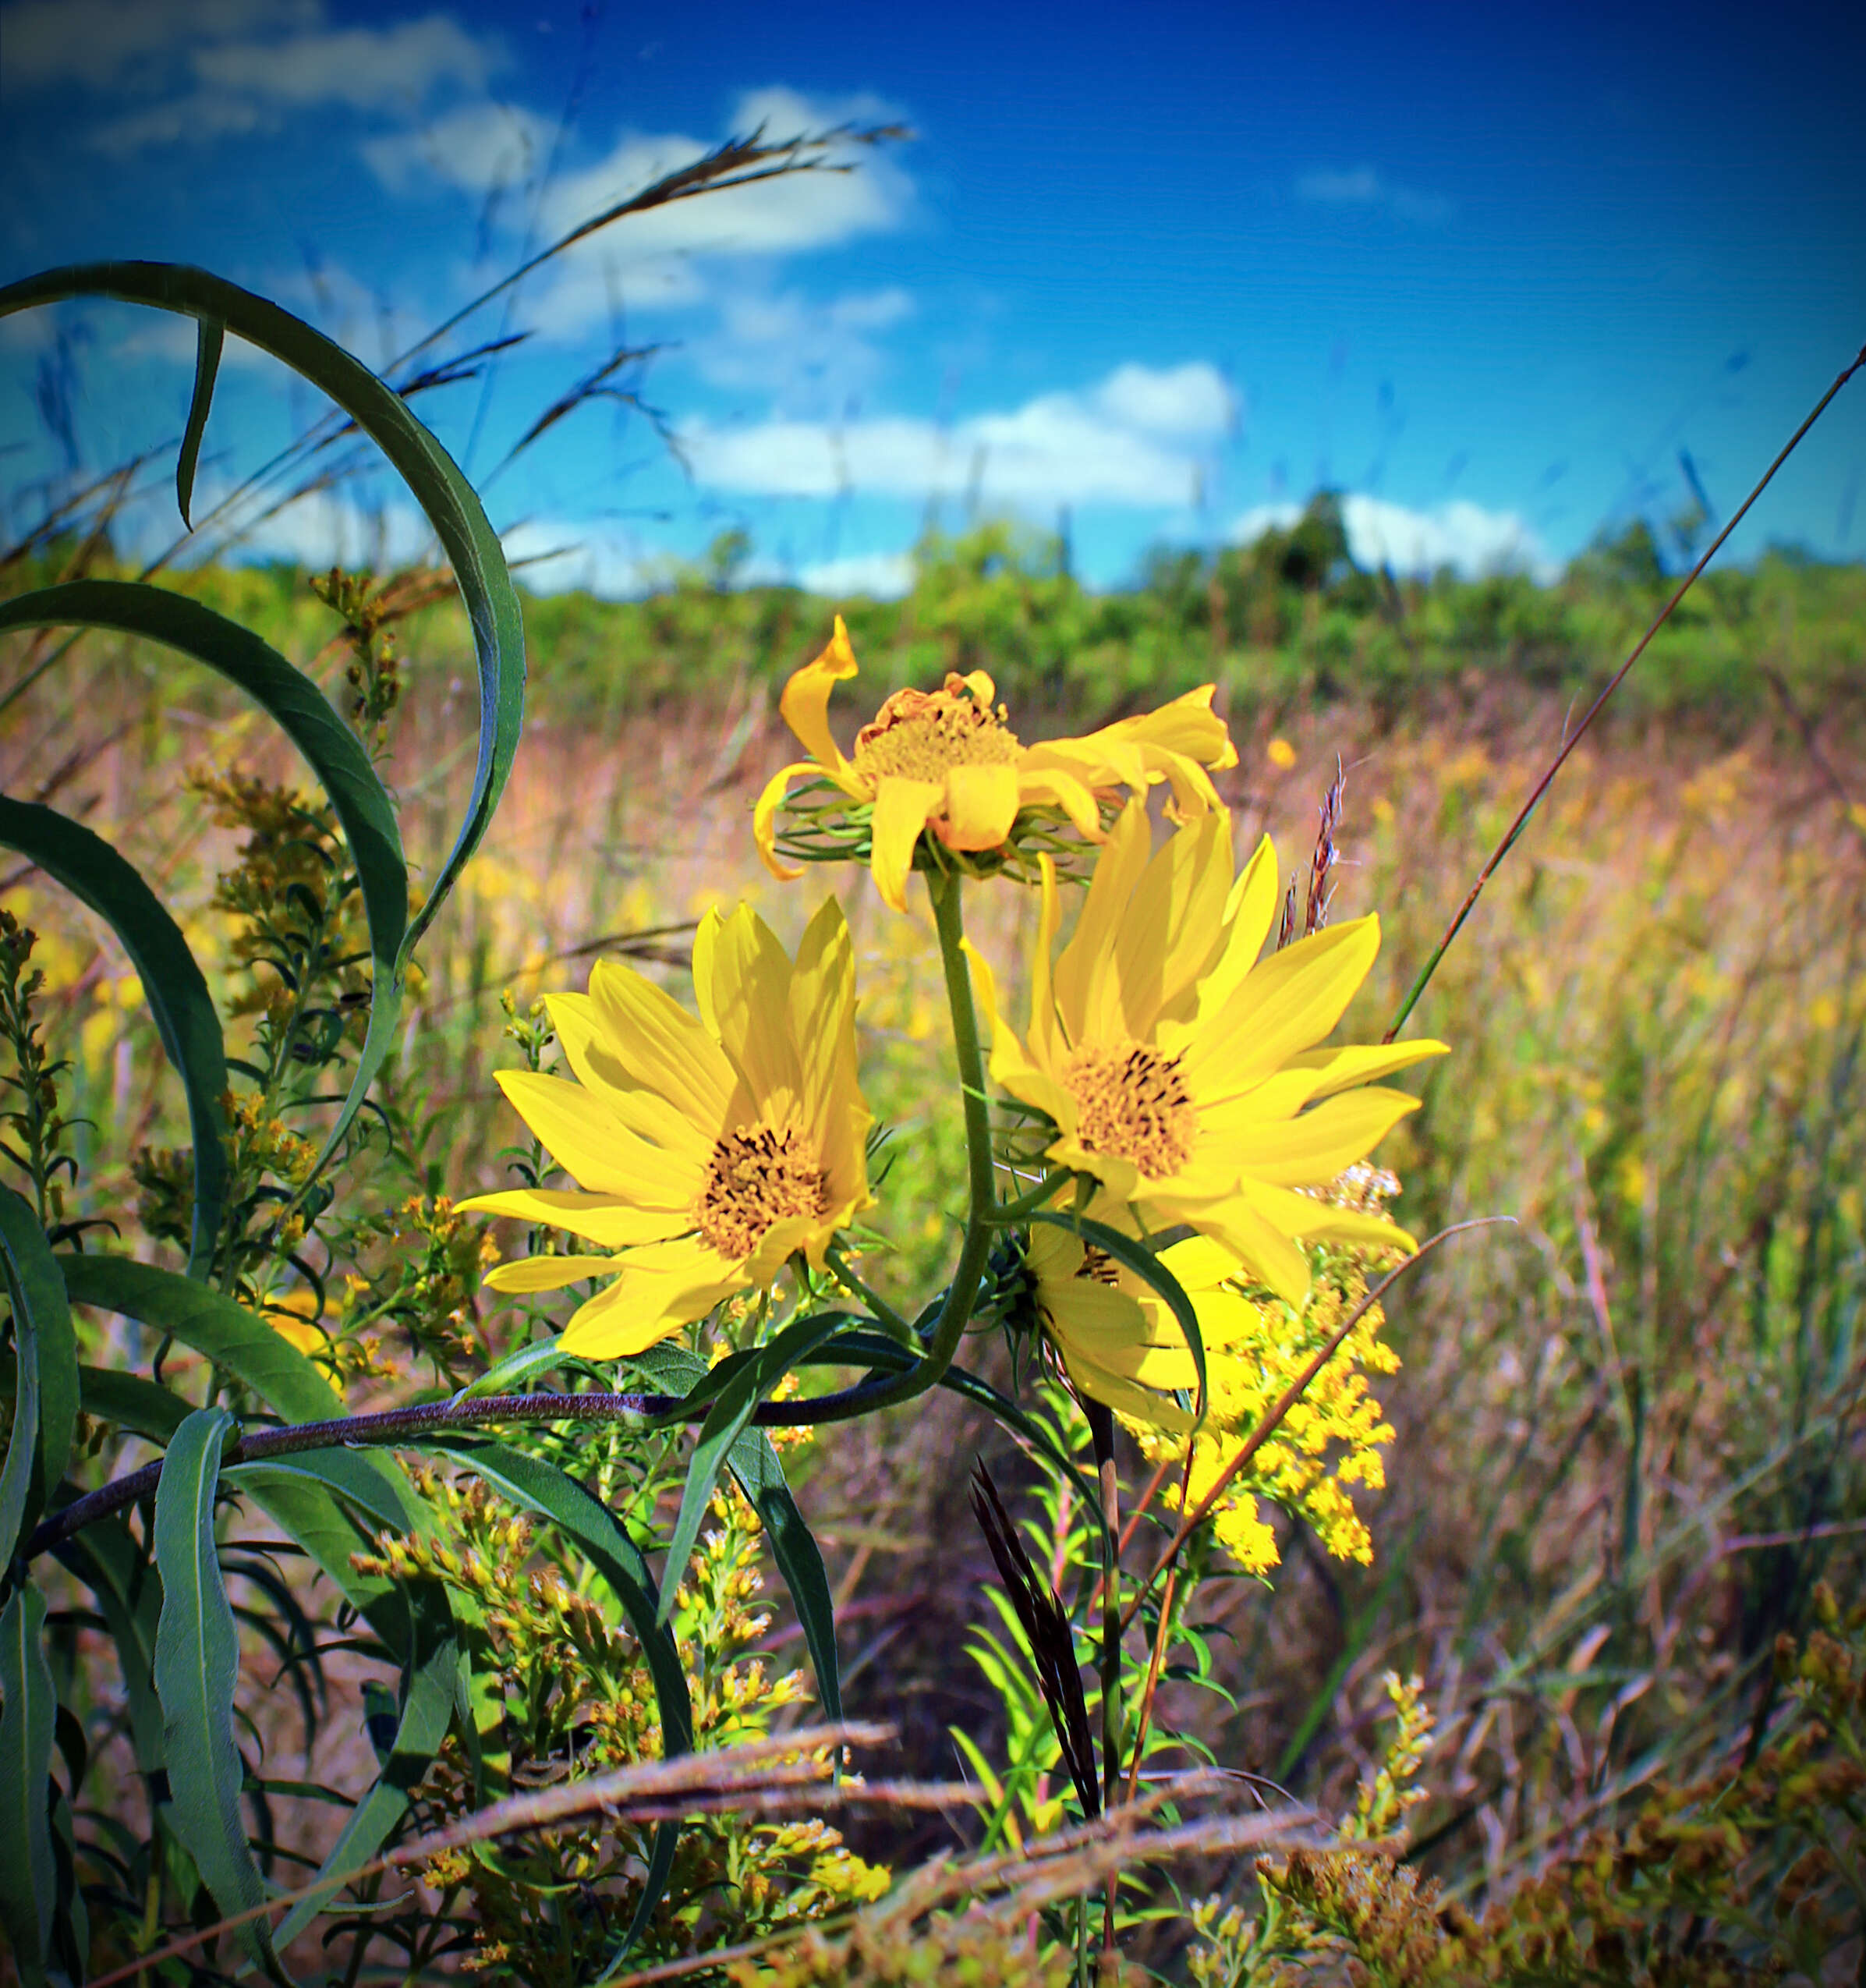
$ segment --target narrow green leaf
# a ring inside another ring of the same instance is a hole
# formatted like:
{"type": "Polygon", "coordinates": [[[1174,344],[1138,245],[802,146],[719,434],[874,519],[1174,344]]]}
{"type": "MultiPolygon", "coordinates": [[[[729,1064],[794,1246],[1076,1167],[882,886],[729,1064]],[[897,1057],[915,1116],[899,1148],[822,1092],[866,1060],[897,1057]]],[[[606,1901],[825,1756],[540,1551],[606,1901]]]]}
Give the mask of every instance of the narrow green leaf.
{"type": "MultiPolygon", "coordinates": [[[[239,1671],[237,1632],[220,1568],[213,1522],[222,1448],[235,1426],[230,1412],[218,1407],[191,1412],[168,1448],[156,1497],[153,1537],[164,1591],[154,1660],[155,1686],[162,1707],[171,1798],[168,1824],[193,1860],[221,1914],[231,1918],[261,1905],[265,1891],[240,1813],[243,1767],[234,1734],[233,1700],[239,1671]]],[[[282,1979],[265,1920],[250,1919],[239,1931],[242,1945],[267,1974],[282,1979]]]]}
{"type": "Polygon", "coordinates": [[[191,401],[177,463],[176,483],[179,507],[184,526],[192,530],[190,508],[193,484],[224,340],[224,328],[218,322],[203,316],[198,321],[196,372],[191,401]]]}
{"type": "Polygon", "coordinates": [[[1155,1251],[1110,1226],[1075,1214],[1045,1210],[1033,1214],[1030,1221],[1058,1227],[1093,1246],[1147,1284],[1167,1305],[1185,1337],[1192,1357],[1198,1382],[1198,1408],[1202,1419],[1209,1404],[1206,1355],[1196,1313],[1186,1292],[1155,1251]]]}
{"type": "Polygon", "coordinates": [[[179,1073],[186,1095],[194,1147],[194,1209],[189,1266],[191,1274],[204,1274],[210,1262],[224,1210],[227,1171],[221,1100],[228,1086],[224,1044],[219,1020],[202,974],[179,929],[133,866],[94,832],[51,809],[0,796],[0,844],[23,855],[111,925],[140,977],[166,1054],[179,1073]]]}
{"type": "MultiPolygon", "coordinates": [[[[832,1598],[820,1549],[790,1491],[775,1448],[763,1428],[747,1428],[725,1453],[728,1467],[759,1514],[780,1572],[791,1597],[818,1681],[819,1699],[828,1717],[842,1717],[832,1598]]],[[[658,1390],[691,1394],[715,1370],[685,1348],[664,1342],[630,1362],[658,1390]]],[[[800,1363],[818,1358],[821,1347],[813,1345],[806,1355],[792,1356],[800,1363]]],[[[902,1351],[891,1341],[882,1340],[894,1355],[902,1351]]]]}
{"type": "Polygon", "coordinates": [[[47,587],[0,603],[0,629],[69,625],[107,629],[164,644],[212,669],[250,696],[283,729],[328,793],[357,870],[373,959],[369,1032],[347,1095],[327,1136],[327,1153],[352,1121],[397,1026],[403,988],[402,948],[409,921],[409,876],[393,804],[356,735],[313,682],[255,634],[189,597],[142,583],[93,579],[47,587]]]}
{"type": "Polygon", "coordinates": [[[4,1465],[0,1467],[0,1567],[9,1561],[23,1531],[28,1529],[52,1500],[69,1461],[80,1397],[74,1334],[63,1279],[33,1208],[14,1191],[0,1185],[0,1261],[12,1309],[17,1376],[13,1425],[4,1465]]]}
{"type": "Polygon", "coordinates": [[[58,1706],[44,1644],[46,1604],[42,1596],[28,1582],[17,1589],[0,1618],[0,1833],[7,1847],[0,1857],[0,1913],[24,1980],[42,1979],[51,1953],[58,1879],[49,1820],[48,1787],[58,1706]]]}
{"type": "Polygon", "coordinates": [[[509,773],[522,725],[525,677],[522,615],[501,547],[472,485],[398,395],[347,352],[278,306],[200,269],[168,264],[128,260],[70,267],[46,271],[0,289],[0,315],[84,295],[106,296],[214,321],[289,365],[324,392],[381,447],[433,525],[461,590],[473,629],[480,675],[480,719],[478,762],[463,823],[403,944],[404,961],[481,840],[509,773]]]}
{"type": "Polygon", "coordinates": [[[165,1446],[193,1405],[167,1387],[133,1374],[83,1365],[79,1369],[82,1407],[92,1419],[109,1423],[165,1446]]]}
{"type": "Polygon", "coordinates": [[[411,1671],[391,1753],[376,1781],[353,1811],[317,1874],[317,1891],[295,1905],[277,1930],[274,1943],[282,1949],[330,1902],[351,1874],[374,1858],[402,1818],[446,1737],[454,1709],[460,1650],[450,1634],[437,1639],[411,1671]]]}
{"type": "Polygon", "coordinates": [[[560,1352],[558,1340],[554,1337],[515,1349],[484,1371],[451,1398],[450,1405],[455,1405],[469,1400],[508,1392],[545,1373],[575,1362],[576,1356],[560,1352]]]}
{"type": "Polygon", "coordinates": [[[360,1573],[352,1565],[352,1556],[369,1547],[374,1531],[408,1532],[416,1522],[378,1465],[392,1461],[352,1451],[331,1450],[231,1466],[222,1474],[225,1487],[248,1494],[325,1574],[339,1593],[367,1620],[398,1660],[406,1656],[409,1633],[405,1599],[395,1585],[384,1579],[360,1573]],[[370,1525],[360,1527],[349,1515],[350,1504],[367,1514],[370,1525]]]}
{"type": "Polygon", "coordinates": [[[260,1317],[225,1295],[190,1278],[122,1256],[61,1255],[58,1259],[72,1301],[118,1313],[181,1341],[249,1387],[285,1421],[299,1425],[338,1418],[346,1413],[345,1405],[321,1371],[260,1317]]]}
{"type": "Polygon", "coordinates": [[[676,1593],[726,1456],[746,1428],[758,1403],[795,1364],[843,1327],[846,1314],[816,1314],[784,1327],[768,1342],[739,1355],[730,1377],[713,1400],[696,1438],[682,1501],[665,1557],[660,1611],[663,1622],[670,1618],[676,1593]]]}

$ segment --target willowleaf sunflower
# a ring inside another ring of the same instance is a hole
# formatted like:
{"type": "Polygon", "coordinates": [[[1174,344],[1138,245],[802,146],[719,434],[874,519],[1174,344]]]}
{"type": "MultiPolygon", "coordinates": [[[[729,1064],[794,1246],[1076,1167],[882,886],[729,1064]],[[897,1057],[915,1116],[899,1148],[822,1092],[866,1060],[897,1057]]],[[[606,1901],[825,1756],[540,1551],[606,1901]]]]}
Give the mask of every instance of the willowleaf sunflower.
{"type": "Polygon", "coordinates": [[[904,910],[905,884],[923,831],[953,851],[976,853],[1003,848],[1025,810],[1061,814],[1086,840],[1103,840],[1099,796],[1125,788],[1140,796],[1163,781],[1171,787],[1170,815],[1187,820],[1219,807],[1207,770],[1234,766],[1238,758],[1223,721],[1210,709],[1214,686],[1205,686],[1153,712],[1121,721],[1083,737],[1025,746],[1009,728],[991,676],[981,671],[948,675],[940,691],[899,690],[887,699],[845,758],[829,729],[827,708],[834,686],[859,671],[841,617],[827,647],[788,679],[780,703],[783,717],[812,757],[781,768],[763,789],[754,813],[754,836],[767,866],[781,879],[801,874],[777,850],[777,816],[794,780],[810,775],[831,781],[851,802],[869,810],[869,863],[877,888],[891,907],[904,910]]]}
{"type": "Polygon", "coordinates": [[[576,1081],[528,1070],[497,1073],[507,1098],[578,1188],[511,1190],[480,1196],[461,1206],[562,1229],[612,1253],[532,1256],[501,1263],[485,1281],[501,1292],[548,1292],[613,1271],[614,1279],[579,1308],[561,1335],[565,1352],[607,1359],[639,1352],[737,1292],[769,1287],[795,1253],[820,1268],[834,1233],[872,1204],[865,1157],[869,1114],[856,1081],[852,948],[840,906],[832,899],[813,918],[793,962],[772,931],[747,908],[707,916],[696,937],[692,969],[699,1018],[633,969],[606,961],[593,968],[588,994],[551,997],[549,1015],[576,1081]]]}
{"type": "Polygon", "coordinates": [[[1131,802],[1108,834],[1073,937],[1056,954],[1059,905],[1053,864],[1043,859],[1042,916],[1033,951],[1031,1024],[1022,1037],[1002,1015],[989,966],[969,946],[973,976],[992,1035],[991,1073],[997,1084],[1052,1122],[1047,1158],[1099,1182],[1102,1201],[1151,1229],[1186,1224],[1230,1250],[1246,1275],[1300,1307],[1310,1281],[1299,1239],[1410,1249],[1412,1239],[1377,1216],[1330,1205],[1297,1190],[1322,1187],[1365,1155],[1418,1100],[1369,1082],[1446,1051],[1436,1041],[1319,1049],[1371,968],[1379,946],[1377,920],[1371,916],[1319,932],[1259,960],[1280,899],[1275,854],[1267,837],[1234,881],[1229,816],[1220,810],[1179,827],[1154,854],[1145,805],[1131,802]]]}

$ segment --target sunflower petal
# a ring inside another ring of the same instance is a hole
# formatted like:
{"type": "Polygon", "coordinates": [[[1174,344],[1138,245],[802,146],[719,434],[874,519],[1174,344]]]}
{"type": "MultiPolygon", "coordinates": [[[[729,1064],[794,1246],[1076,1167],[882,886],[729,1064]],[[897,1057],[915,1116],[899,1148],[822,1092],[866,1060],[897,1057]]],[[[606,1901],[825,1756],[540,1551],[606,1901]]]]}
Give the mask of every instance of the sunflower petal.
{"type": "Polygon", "coordinates": [[[815,774],[821,771],[814,762],[795,762],[784,767],[772,776],[761,792],[755,807],[753,818],[754,842],[767,868],[780,881],[792,880],[803,874],[802,866],[785,863],[776,853],[776,819],[793,780],[801,776],[815,774]]]}
{"type": "Polygon", "coordinates": [[[1425,1060],[1450,1053],[1448,1044],[1422,1038],[1415,1041],[1365,1046],[1350,1046],[1305,1051],[1288,1059],[1291,1067],[1314,1070],[1320,1074],[1313,1095],[1317,1099],[1328,1097],[1349,1087],[1383,1078],[1425,1060]]]}
{"type": "MultiPolygon", "coordinates": [[[[715,1129],[724,1123],[737,1080],[733,1068],[709,1030],[667,992],[636,970],[611,961],[599,961],[591,973],[589,996],[601,1021],[609,1048],[636,1082],[664,1098],[703,1129],[715,1129]]],[[[700,979],[696,955],[695,981],[700,979]]]]}
{"type": "Polygon", "coordinates": [[[1228,1136],[1226,1152],[1244,1174],[1273,1185],[1291,1188],[1325,1185],[1348,1167],[1363,1159],[1393,1125],[1419,1106],[1418,1099],[1388,1087],[1369,1087],[1337,1096],[1292,1118],[1258,1125],[1228,1136]]]}
{"type": "Polygon", "coordinates": [[[558,1291],[593,1277],[608,1275],[616,1269],[618,1259],[610,1256],[573,1256],[542,1254],[506,1261],[491,1268],[483,1280],[488,1287],[503,1292],[520,1293],[558,1291]]]}
{"type": "Polygon", "coordinates": [[[609,1039],[602,1009],[591,996],[568,994],[547,997],[547,1007],[558,1040],[579,1082],[600,1099],[626,1127],[698,1167],[704,1165],[717,1129],[696,1126],[688,1107],[684,1109],[637,1081],[609,1039]]]}
{"type": "Polygon", "coordinates": [[[670,1209],[685,1205],[692,1196],[692,1175],[663,1152],[628,1130],[595,1096],[577,1084],[541,1072],[506,1071],[496,1073],[497,1081],[522,1118],[557,1162],[586,1190],[618,1196],[643,1207],[670,1209]]]}
{"type": "Polygon", "coordinates": [[[1094,874],[1074,934],[1054,963],[1055,1003],[1071,1044],[1114,1038],[1123,1028],[1119,992],[1110,968],[1121,925],[1151,853],[1151,838],[1145,801],[1131,801],[1117,819],[1096,864],[1094,874]]]}
{"type": "Polygon", "coordinates": [[[1009,835],[1019,806],[1019,784],[1016,769],[1011,764],[954,764],[946,774],[944,820],[936,820],[936,831],[947,846],[964,852],[999,848],[1009,835]]]}
{"type": "Polygon", "coordinates": [[[844,784],[850,776],[849,767],[829,730],[826,708],[835,683],[858,675],[858,668],[841,616],[837,615],[831,640],[813,661],[792,674],[781,697],[781,714],[818,766],[844,784]]]}
{"type": "Polygon", "coordinates": [[[905,911],[905,887],[912,868],[914,850],[922,830],[944,799],[945,789],[942,784],[890,776],[878,781],[871,824],[871,867],[876,885],[884,902],[896,911],[905,911]]]}
{"type": "Polygon", "coordinates": [[[1162,1010],[1171,1010],[1206,970],[1220,939],[1222,913],[1230,884],[1229,816],[1220,809],[1167,839],[1147,863],[1116,937],[1112,976],[1122,1018],[1121,1033],[1136,1041],[1149,1041],[1162,1010]]]}
{"type": "MultiPolygon", "coordinates": [[[[740,1075],[768,1122],[778,1125],[798,1112],[802,1078],[790,1026],[791,961],[770,927],[743,904],[724,918],[710,912],[710,943],[706,957],[707,1003],[720,1047],[740,1075]]],[[[696,948],[696,980],[701,978],[700,958],[696,948]]]]}
{"type": "Polygon", "coordinates": [[[961,943],[969,966],[974,1000],[991,1040],[989,1068],[994,1083],[1071,1131],[1076,1122],[1073,1098],[1060,1084],[1031,1060],[1013,1028],[1002,1017],[991,966],[968,940],[961,943]]]}
{"type": "Polygon", "coordinates": [[[1262,962],[1239,985],[1205,1030],[1188,1060],[1225,1070],[1230,1090],[1281,1068],[1296,1052],[1308,1048],[1333,1028],[1374,962],[1380,944],[1377,918],[1370,916],[1319,932],[1262,962]]]}
{"type": "Polygon", "coordinates": [[[476,1196],[458,1203],[460,1210],[512,1217],[560,1229],[607,1247],[618,1249],[668,1239],[692,1225],[692,1216],[686,1210],[644,1210],[618,1196],[580,1193],[573,1190],[518,1189],[476,1196]]]}
{"type": "Polygon", "coordinates": [[[611,1359],[636,1355],[709,1312],[723,1299],[746,1288],[744,1275],[701,1242],[671,1245],[648,1261],[649,1252],[639,1252],[621,1260],[618,1277],[573,1313],[558,1341],[562,1352],[590,1359],[611,1359]]]}

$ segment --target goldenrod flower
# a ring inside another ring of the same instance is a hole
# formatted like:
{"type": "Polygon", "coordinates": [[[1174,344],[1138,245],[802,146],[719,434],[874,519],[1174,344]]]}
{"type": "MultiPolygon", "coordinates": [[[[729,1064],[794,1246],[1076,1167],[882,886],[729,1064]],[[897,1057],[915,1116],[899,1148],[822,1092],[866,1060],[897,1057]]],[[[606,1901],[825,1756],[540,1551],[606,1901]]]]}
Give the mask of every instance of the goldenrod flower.
{"type": "Polygon", "coordinates": [[[1275,854],[1266,837],[1234,884],[1228,817],[1220,810],[1180,827],[1154,855],[1143,803],[1124,809],[1100,855],[1075,935],[1052,959],[1059,914],[1053,866],[1045,858],[1029,1029],[1022,1040],[1000,1014],[990,969],[972,951],[973,974],[993,1033],[991,1075],[1008,1093],[1046,1115],[1056,1128],[1047,1157],[1100,1182],[1104,1200],[1153,1228],[1184,1223],[1222,1242],[1251,1277],[1299,1307],[1310,1280],[1297,1238],[1408,1248],[1412,1239],[1376,1216],[1331,1206],[1296,1190],[1323,1186],[1365,1154],[1418,1100],[1368,1082],[1445,1051],[1436,1041],[1318,1051],[1373,963],[1379,940],[1373,916],[1326,930],[1258,961],[1279,901],[1275,854]]]}
{"type": "Polygon", "coordinates": [[[1170,784],[1174,818],[1191,818],[1219,806],[1206,770],[1234,766],[1238,758],[1223,721],[1210,710],[1213,686],[1188,693],[1156,711],[1121,721],[1085,737],[1024,746],[1008,727],[991,677],[982,671],[949,675],[940,691],[898,690],[856,736],[852,757],[845,759],[828,728],[827,705],[834,683],[858,674],[843,619],[837,616],[832,640],[819,657],[791,676],[780,700],[782,715],[812,757],[782,768],[767,785],[755,809],[754,836],[767,866],[781,879],[802,874],[777,855],[776,819],[792,781],[802,774],[827,778],[852,802],[871,806],[870,864],[877,888],[888,905],[901,910],[916,844],[925,830],[954,852],[979,852],[1001,848],[1025,809],[1058,810],[1090,842],[1103,840],[1098,796],[1124,787],[1141,796],[1163,781],[1170,784]]]}
{"type": "Polygon", "coordinates": [[[769,1287],[794,1253],[820,1267],[834,1232],[871,1205],[864,1145],[870,1118],[856,1081],[852,949],[841,909],[832,899],[812,920],[793,963],[772,931],[747,908],[707,916],[695,941],[693,974],[700,1019],[636,971],[610,962],[595,966],[588,994],[551,997],[548,1012],[577,1082],[529,1070],[497,1073],[506,1096],[579,1189],[515,1189],[479,1196],[460,1206],[553,1226],[620,1254],[530,1256],[498,1266],[486,1281],[502,1292],[546,1292],[612,1271],[615,1278],[574,1313],[561,1338],[565,1351],[606,1359],[639,1352],[737,1292],[769,1287]]]}

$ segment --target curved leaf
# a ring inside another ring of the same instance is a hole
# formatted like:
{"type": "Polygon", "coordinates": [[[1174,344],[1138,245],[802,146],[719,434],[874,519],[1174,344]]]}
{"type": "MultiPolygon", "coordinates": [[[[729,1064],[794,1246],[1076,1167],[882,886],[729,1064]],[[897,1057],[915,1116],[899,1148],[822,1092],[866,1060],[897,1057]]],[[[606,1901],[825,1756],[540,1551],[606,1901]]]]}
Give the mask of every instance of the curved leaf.
{"type": "Polygon", "coordinates": [[[0,315],[86,295],[115,298],[212,321],[281,360],[329,395],[383,451],[433,525],[460,587],[473,633],[480,676],[480,718],[478,764],[465,818],[452,847],[404,942],[403,960],[477,846],[508,775],[522,723],[525,675],[522,616],[502,551],[472,485],[398,395],[349,353],[278,306],[198,268],[162,263],[129,261],[73,266],[44,272],[0,289],[0,315]]]}
{"type": "Polygon", "coordinates": [[[340,1418],[346,1412],[344,1403],[320,1370],[261,1318],[217,1290],[172,1271],[121,1256],[62,1255],[57,1258],[71,1301],[113,1311],[179,1339],[251,1388],[285,1420],[296,1424],[340,1418]]]}
{"type": "Polygon", "coordinates": [[[191,530],[190,505],[196,471],[224,341],[224,326],[204,316],[198,321],[196,372],[189,409],[178,458],[176,477],[178,504],[184,526],[191,530]]]}
{"type": "Polygon", "coordinates": [[[412,1669],[391,1752],[374,1784],[353,1810],[317,1874],[317,1890],[295,1905],[276,1931],[275,1944],[284,1948],[317,1913],[324,1909],[350,1875],[373,1859],[404,1813],[445,1738],[453,1713],[459,1659],[459,1645],[451,1635],[438,1637],[412,1669]]]}
{"type": "Polygon", "coordinates": [[[94,1420],[108,1423],[164,1446],[168,1443],[194,1405],[172,1390],[133,1374],[86,1365],[78,1369],[83,1411],[94,1420]]]}
{"type": "MultiPolygon", "coordinates": [[[[235,1425],[229,1411],[217,1407],[191,1412],[168,1448],[156,1497],[153,1537],[164,1589],[154,1659],[154,1681],[162,1710],[171,1797],[168,1823],[194,1862],[222,1915],[234,1917],[262,1905],[265,1892],[240,1814],[243,1767],[233,1731],[233,1699],[239,1670],[237,1631],[221,1572],[213,1523],[222,1448],[235,1425]]],[[[281,1979],[265,1920],[250,1918],[239,1930],[242,1944],[258,1965],[281,1979]]]]}
{"type": "Polygon", "coordinates": [[[767,1342],[739,1355],[725,1385],[716,1394],[696,1438],[679,1510],[665,1556],[660,1618],[664,1622],[671,1613],[675,1595],[706,1513],[721,1465],[747,1426],[759,1402],[795,1364],[836,1333],[846,1322],[845,1313],[816,1314],[785,1327],[767,1342]]]}
{"type": "Polygon", "coordinates": [[[29,1582],[16,1590],[0,1618],[0,1831],[8,1847],[0,1859],[0,1913],[24,1980],[42,1979],[51,1952],[57,1891],[57,1873],[49,1819],[48,1788],[57,1710],[55,1692],[43,1642],[47,1604],[29,1582]]]}
{"type": "Polygon", "coordinates": [[[228,1086],[225,1047],[218,1018],[199,967],[178,927],[133,866],[94,832],[51,809],[0,796],[0,844],[24,855],[111,925],[140,976],[164,1047],[183,1082],[194,1146],[194,1210],[189,1264],[190,1274],[203,1274],[210,1263],[224,1210],[227,1175],[221,1101],[228,1086]]]}
{"type": "Polygon", "coordinates": [[[397,1026],[403,987],[402,953],[409,923],[409,875],[393,805],[359,740],[315,683],[254,633],[189,597],[141,583],[92,579],[44,588],[0,603],[0,630],[68,625],[106,629],[161,643],[200,662],[248,693],[285,732],[328,792],[357,870],[372,954],[371,1004],[367,1036],[347,1095],[327,1138],[327,1153],[353,1119],[397,1026]]]}
{"type": "Polygon", "coordinates": [[[0,1467],[0,1568],[9,1562],[22,1533],[46,1509],[63,1476],[69,1455],[79,1402],[79,1380],[74,1336],[66,1288],[34,1209],[16,1192],[0,1185],[0,1259],[12,1309],[16,1370],[14,1419],[3,1467],[0,1467]]]}
{"type": "MultiPolygon", "coordinates": [[[[745,1429],[725,1452],[727,1465],[760,1516],[778,1567],[791,1598],[817,1678],[820,1699],[827,1716],[838,1720],[842,1715],[832,1596],[820,1549],[788,1487],[776,1450],[763,1428],[745,1429]]],[[[664,1342],[630,1361],[658,1390],[690,1395],[718,1372],[685,1348],[664,1342]]],[[[791,1355],[799,1365],[820,1357],[820,1348],[813,1343],[806,1353],[791,1355]]],[[[902,1350],[892,1341],[882,1341],[899,1355],[902,1350]]]]}
{"type": "Polygon", "coordinates": [[[1167,1305],[1188,1342],[1198,1381],[1198,1412],[1202,1421],[1209,1403],[1205,1350],[1195,1308],[1183,1287],[1153,1249],[1109,1225],[1073,1213],[1041,1210],[1030,1216],[1031,1221],[1057,1227],[1093,1246],[1148,1285],[1167,1305]]]}

